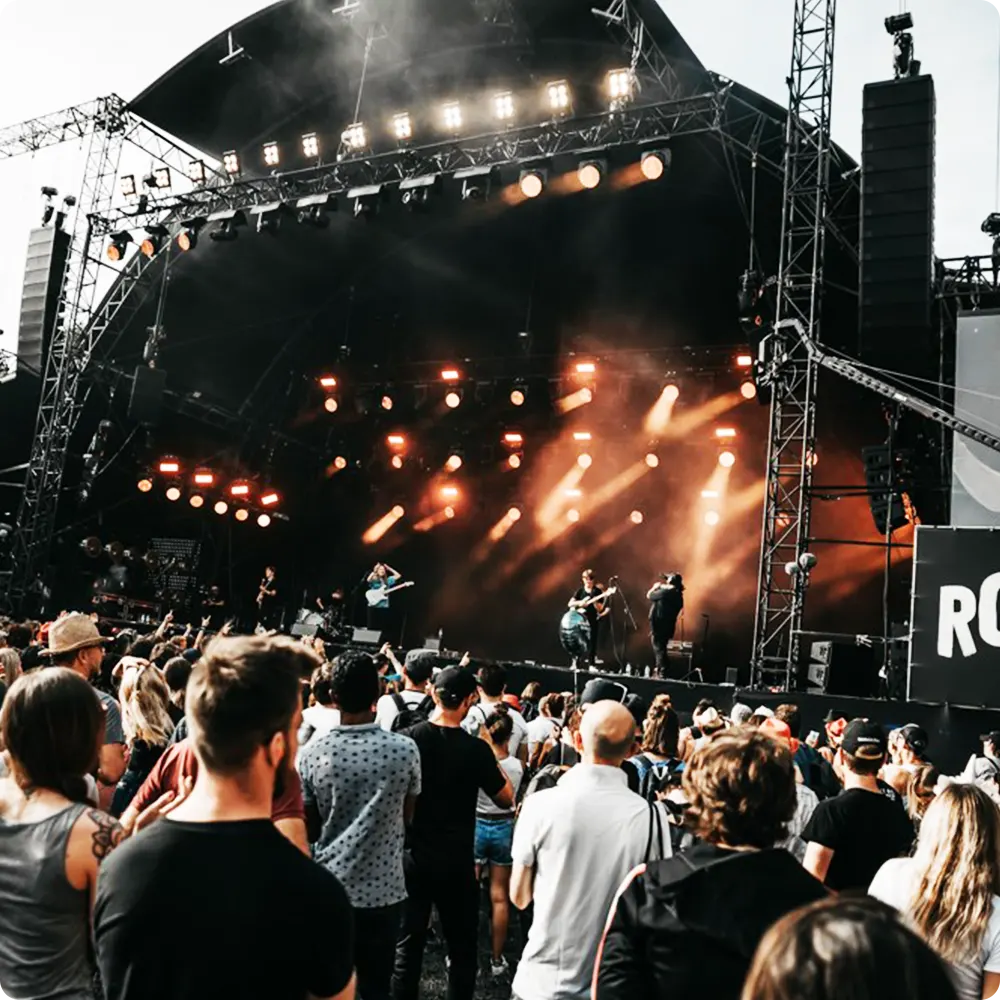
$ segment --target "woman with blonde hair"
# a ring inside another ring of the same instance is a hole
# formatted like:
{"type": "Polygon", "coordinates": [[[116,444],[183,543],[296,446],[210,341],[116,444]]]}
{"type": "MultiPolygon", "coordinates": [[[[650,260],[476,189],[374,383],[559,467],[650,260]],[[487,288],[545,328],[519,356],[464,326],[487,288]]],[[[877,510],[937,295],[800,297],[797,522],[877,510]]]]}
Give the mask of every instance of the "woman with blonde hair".
{"type": "Polygon", "coordinates": [[[175,727],[169,713],[169,690],[159,668],[145,661],[126,667],[123,672],[119,689],[119,700],[128,756],[128,764],[115,789],[110,810],[111,816],[120,817],[166,748],[175,727]]]}
{"type": "Polygon", "coordinates": [[[957,993],[961,1000],[976,1000],[994,996],[1000,988],[1000,810],[985,792],[973,785],[955,783],[942,790],[925,810],[914,858],[888,860],[877,873],[868,894],[896,907],[908,920],[916,931],[950,966],[957,993]]]}

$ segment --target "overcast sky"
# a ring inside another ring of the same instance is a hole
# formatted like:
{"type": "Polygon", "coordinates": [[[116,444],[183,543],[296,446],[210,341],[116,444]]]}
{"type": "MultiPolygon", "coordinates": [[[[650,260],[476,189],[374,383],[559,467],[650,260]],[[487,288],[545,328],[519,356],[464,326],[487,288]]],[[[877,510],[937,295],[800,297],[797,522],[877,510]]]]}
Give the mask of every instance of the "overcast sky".
{"type": "MultiPolygon", "coordinates": [[[[269,5],[258,0],[171,0],[170,4],[109,3],[104,0],[0,0],[0,127],[114,92],[128,99],[210,37],[245,16],[269,5]]],[[[936,249],[944,257],[989,252],[989,242],[978,230],[987,213],[1000,207],[998,90],[1000,85],[1000,0],[907,0],[906,7],[914,14],[916,54],[935,78],[938,99],[936,249]]],[[[659,0],[699,58],[707,66],[786,105],[794,0],[659,0]]],[[[81,165],[80,150],[68,144],[38,155],[0,162],[0,329],[7,332],[0,346],[14,348],[28,230],[39,222],[39,188],[46,183],[65,193],[78,191],[81,165]]],[[[901,0],[839,0],[833,128],[834,139],[856,157],[860,149],[862,87],[866,82],[891,77],[892,44],[881,23],[886,15],[901,11],[901,0]]]]}

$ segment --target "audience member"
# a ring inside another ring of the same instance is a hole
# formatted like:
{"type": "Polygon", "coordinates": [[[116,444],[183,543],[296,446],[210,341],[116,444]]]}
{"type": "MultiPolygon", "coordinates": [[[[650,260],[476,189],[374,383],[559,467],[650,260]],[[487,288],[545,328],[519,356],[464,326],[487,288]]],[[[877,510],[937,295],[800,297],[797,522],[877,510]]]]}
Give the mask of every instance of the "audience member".
{"type": "Polygon", "coordinates": [[[907,853],[913,841],[913,826],[899,801],[892,801],[880,791],[877,775],[885,760],[887,741],[881,726],[872,720],[858,718],[847,725],[835,760],[844,780],[844,792],[820,803],[802,834],[807,846],[803,863],[806,869],[832,889],[839,891],[850,889],[865,890],[884,861],[907,853]]]}
{"type": "Polygon", "coordinates": [[[199,764],[193,790],[171,813],[123,845],[101,868],[94,911],[96,951],[107,1000],[207,997],[274,998],[281,997],[354,998],[353,931],[350,906],[342,887],[328,871],[304,857],[276,832],[270,819],[273,798],[292,773],[301,708],[300,679],[317,665],[313,654],[287,638],[215,639],[191,674],[186,701],[193,746],[199,764]]]}
{"type": "Polygon", "coordinates": [[[747,723],[753,714],[753,710],[748,705],[741,703],[734,703],[731,709],[728,717],[733,726],[739,726],[747,723]]]}
{"type": "MultiPolygon", "coordinates": [[[[802,835],[819,802],[819,798],[814,791],[805,784],[799,767],[795,763],[796,791],[796,808],[788,825],[785,837],[777,844],[789,851],[801,862],[804,858],[806,845],[802,835]]],[[[775,717],[764,719],[759,730],[789,747],[795,762],[795,755],[799,747],[798,741],[793,738],[788,724],[778,718],[776,713],[775,717]]]]}
{"type": "Polygon", "coordinates": [[[927,763],[926,754],[929,739],[925,730],[917,724],[909,724],[892,733],[889,740],[889,759],[882,772],[882,778],[888,784],[902,797],[906,796],[913,775],[917,769],[927,763]]]}
{"type": "Polygon", "coordinates": [[[511,898],[520,910],[534,902],[534,918],[512,987],[519,1000],[581,1000],[588,996],[602,926],[617,887],[635,865],[670,855],[670,844],[662,811],[629,790],[621,765],[634,740],[634,719],[624,706],[607,700],[589,705],[574,739],[583,761],[566,773],[556,787],[538,792],[525,799],[514,834],[511,898]]]}
{"type": "MultiPolygon", "coordinates": [[[[478,797],[475,836],[475,853],[478,882],[483,870],[488,870],[491,917],[491,973],[495,978],[507,974],[509,970],[503,951],[508,932],[510,883],[512,860],[511,854],[514,826],[515,809],[498,807],[487,794],[480,790],[478,797]]],[[[503,706],[498,706],[480,731],[490,747],[500,768],[506,774],[516,800],[525,772],[524,764],[509,754],[508,747],[513,727],[512,718],[503,706]]]]}
{"type": "Polygon", "coordinates": [[[842,788],[830,763],[825,760],[818,750],[802,739],[800,706],[789,703],[778,705],[774,712],[774,718],[788,725],[791,737],[795,741],[793,747],[794,760],[805,784],[822,799],[838,794],[842,788]]]}
{"type": "Polygon", "coordinates": [[[908,1000],[953,1000],[957,997],[940,958],[900,921],[892,909],[873,899],[843,897],[827,899],[789,914],[772,926],[759,947],[742,993],[742,1000],[884,1000],[888,997],[904,997],[908,1000]]]}
{"type": "Polygon", "coordinates": [[[538,704],[538,712],[535,718],[527,723],[527,733],[528,761],[534,761],[539,746],[556,738],[560,728],[565,706],[563,695],[559,693],[552,693],[544,695],[538,704]]]}
{"type": "Polygon", "coordinates": [[[688,821],[700,842],[670,860],[640,866],[626,878],[615,899],[594,972],[594,1000],[651,1000],[658,997],[695,995],[720,1000],[738,997],[757,944],[774,920],[800,905],[823,898],[827,891],[785,851],[775,848],[796,808],[794,766],[789,748],[759,731],[739,729],[719,735],[696,753],[684,773],[683,784],[689,802],[688,821]]]}
{"type": "Polygon", "coordinates": [[[826,740],[826,744],[817,748],[820,755],[832,765],[837,751],[840,746],[848,721],[845,717],[831,709],[824,720],[824,733],[826,740]]]}
{"type": "MultiPolygon", "coordinates": [[[[463,724],[466,731],[475,735],[497,709],[499,705],[505,704],[503,700],[506,689],[506,670],[501,664],[486,664],[479,670],[478,679],[480,697],[479,703],[473,705],[463,724]]],[[[523,762],[527,761],[527,724],[519,712],[511,706],[506,706],[512,723],[512,730],[508,750],[511,756],[517,757],[523,762]]]]}
{"type": "Polygon", "coordinates": [[[91,959],[89,910],[96,884],[99,864],[121,840],[122,830],[112,818],[88,804],[85,779],[97,766],[106,716],[94,688],[75,672],[62,668],[53,668],[23,676],[12,685],[0,714],[0,736],[8,757],[11,776],[0,779],[0,984],[11,997],[90,999],[93,971],[91,959]]]}
{"type": "Polygon", "coordinates": [[[303,711],[303,721],[299,734],[300,756],[307,745],[314,739],[327,734],[336,727],[341,726],[341,713],[339,708],[334,702],[332,691],[332,677],[333,669],[330,663],[324,663],[312,672],[308,687],[309,693],[307,706],[303,711]]]}
{"type": "Polygon", "coordinates": [[[472,673],[461,667],[448,667],[439,672],[433,687],[435,709],[430,719],[405,731],[418,745],[421,763],[421,793],[406,838],[404,861],[407,894],[402,929],[397,945],[392,984],[393,1000],[416,1000],[432,907],[437,909],[448,954],[448,1000],[471,1000],[474,992],[478,960],[478,896],[474,863],[475,822],[478,794],[481,789],[500,809],[512,809],[514,798],[511,783],[484,742],[468,734],[461,726],[477,697],[477,683],[472,673]]]}
{"type": "Polygon", "coordinates": [[[1000,781],[1000,729],[981,735],[980,740],[984,752],[981,757],[973,757],[966,769],[966,777],[970,779],[1000,781]]]}
{"type": "Polygon", "coordinates": [[[168,713],[169,697],[168,689],[159,669],[150,663],[125,668],[119,689],[122,723],[128,754],[127,766],[115,789],[109,812],[118,818],[132,800],[167,747],[174,725],[168,713]]]}
{"type": "Polygon", "coordinates": [[[869,889],[869,894],[895,907],[908,919],[908,923],[951,967],[954,984],[960,1000],[976,1000],[994,996],[1000,988],[1000,811],[988,795],[973,785],[957,783],[944,788],[926,810],[914,857],[889,860],[880,868],[869,889]]]}
{"type": "Polygon", "coordinates": [[[9,689],[22,673],[21,657],[19,651],[10,647],[0,648],[0,681],[9,689]]]}
{"type": "Polygon", "coordinates": [[[921,823],[927,809],[936,795],[941,778],[940,772],[932,764],[924,764],[910,775],[910,780],[906,790],[905,799],[907,813],[914,825],[915,831],[919,831],[921,823]]]}
{"type": "MultiPolygon", "coordinates": [[[[53,664],[71,669],[89,682],[99,673],[102,660],[102,650],[105,640],[89,616],[73,613],[60,618],[51,624],[47,637],[48,646],[47,655],[53,664]]],[[[101,784],[113,788],[125,772],[124,736],[119,705],[111,695],[95,689],[105,713],[104,744],[101,749],[96,777],[101,784]]]]}
{"type": "Polygon", "coordinates": [[[683,764],[678,757],[679,719],[671,704],[670,696],[666,694],[657,694],[654,699],[643,724],[639,754],[630,758],[631,764],[636,768],[639,794],[649,801],[656,801],[671,785],[679,783],[683,764]]]}
{"type": "Polygon", "coordinates": [[[186,686],[192,670],[192,661],[183,655],[169,659],[163,669],[163,674],[169,693],[168,712],[174,725],[178,725],[184,717],[184,707],[186,686]]]}
{"type": "Polygon", "coordinates": [[[406,895],[403,866],[404,818],[412,816],[420,786],[420,755],[412,738],[386,731],[375,723],[374,708],[379,696],[379,680],[374,658],[362,652],[341,653],[334,663],[316,669],[326,673],[327,693],[339,713],[339,724],[315,736],[300,754],[298,767],[302,780],[308,828],[314,859],[333,873],[344,887],[353,909],[355,928],[354,963],[360,996],[365,1000],[388,1000],[394,951],[406,895]]]}
{"type": "Polygon", "coordinates": [[[433,709],[433,701],[428,690],[433,671],[438,659],[437,654],[433,650],[416,649],[407,652],[402,670],[403,690],[397,693],[384,695],[379,699],[376,708],[376,723],[389,732],[407,726],[397,727],[395,723],[400,713],[408,710],[422,714],[426,720],[433,709]]]}
{"type": "Polygon", "coordinates": [[[538,717],[540,710],[540,701],[542,697],[542,685],[537,681],[530,681],[520,694],[521,713],[526,723],[529,724],[538,717]]]}

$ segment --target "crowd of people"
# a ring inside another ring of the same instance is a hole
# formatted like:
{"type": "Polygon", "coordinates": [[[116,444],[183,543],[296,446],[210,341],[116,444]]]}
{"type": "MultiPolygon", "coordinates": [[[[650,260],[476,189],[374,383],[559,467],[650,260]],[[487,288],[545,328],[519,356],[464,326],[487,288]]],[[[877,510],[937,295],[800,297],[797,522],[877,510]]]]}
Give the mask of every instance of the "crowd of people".
{"type": "Polygon", "coordinates": [[[444,942],[448,1000],[471,1000],[483,981],[519,1000],[627,1000],[689,994],[732,1000],[836,1000],[887,996],[980,1000],[1000,990],[1000,732],[990,733],[962,776],[944,777],[931,763],[928,734],[915,725],[888,732],[874,719],[830,717],[819,739],[801,740],[801,712],[792,699],[775,709],[700,701],[688,719],[663,692],[648,705],[618,682],[594,676],[579,693],[530,686],[516,696],[501,665],[442,662],[435,651],[343,651],[328,661],[322,645],[278,636],[169,636],[169,622],[150,635],[102,636],[91,616],[67,613],[50,623],[0,623],[0,991],[16,1000],[176,1000],[206,997],[416,1000],[425,989],[424,954],[432,937],[444,942]],[[480,924],[488,923],[488,960],[480,964],[480,924]]]}

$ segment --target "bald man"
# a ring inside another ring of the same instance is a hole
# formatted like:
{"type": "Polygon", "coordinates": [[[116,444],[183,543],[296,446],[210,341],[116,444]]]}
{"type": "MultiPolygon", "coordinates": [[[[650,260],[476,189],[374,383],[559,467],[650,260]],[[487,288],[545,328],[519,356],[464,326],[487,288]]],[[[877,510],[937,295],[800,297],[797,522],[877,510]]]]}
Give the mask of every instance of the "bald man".
{"type": "Polygon", "coordinates": [[[615,701],[600,701],[588,706],[573,741],[582,761],[565,774],[554,788],[536,792],[524,800],[514,837],[511,900],[522,910],[534,901],[535,912],[525,949],[511,987],[517,1000],[587,1000],[599,942],[617,888],[634,867],[646,861],[670,856],[670,845],[665,813],[628,789],[626,774],[620,767],[632,745],[636,723],[627,709],[615,701]]]}

